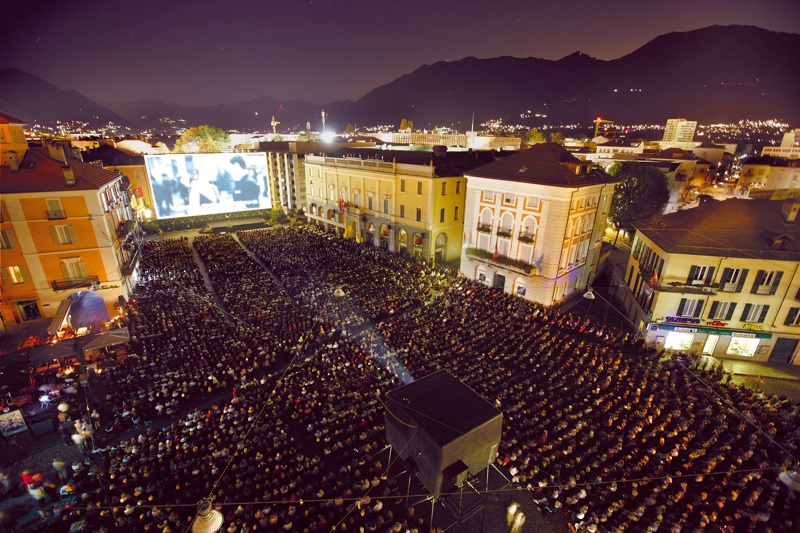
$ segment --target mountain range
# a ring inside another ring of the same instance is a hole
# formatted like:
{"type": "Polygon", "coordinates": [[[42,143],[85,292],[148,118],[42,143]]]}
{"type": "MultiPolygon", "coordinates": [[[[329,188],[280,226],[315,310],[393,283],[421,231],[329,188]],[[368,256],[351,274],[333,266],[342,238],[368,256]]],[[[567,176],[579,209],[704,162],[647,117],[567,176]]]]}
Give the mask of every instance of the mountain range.
{"type": "Polygon", "coordinates": [[[536,58],[499,57],[487,59],[468,58],[425,65],[369,92],[359,100],[332,102],[323,106],[301,101],[280,101],[266,95],[247,102],[206,107],[193,107],[143,100],[102,106],[73,91],[65,91],[37,77],[16,69],[0,70],[0,110],[34,125],[76,120],[99,126],[112,122],[134,130],[149,128],[165,129],[161,118],[182,119],[188,126],[204,124],[243,131],[265,130],[271,115],[281,122],[278,131],[300,131],[308,125],[319,131],[321,107],[326,111],[329,130],[341,131],[347,123],[363,126],[399,123],[403,117],[414,122],[415,127],[452,126],[461,131],[468,129],[474,113],[475,125],[490,119],[502,119],[505,123],[527,125],[589,123],[598,115],[626,124],[665,123],[669,117],[684,117],[704,123],[736,122],[743,119],[780,119],[794,125],[800,122],[800,74],[797,58],[800,42],[799,34],[780,33],[750,26],[713,26],[692,31],[670,33],[656,38],[622,58],[606,61],[578,52],[556,61],[536,58]]]}

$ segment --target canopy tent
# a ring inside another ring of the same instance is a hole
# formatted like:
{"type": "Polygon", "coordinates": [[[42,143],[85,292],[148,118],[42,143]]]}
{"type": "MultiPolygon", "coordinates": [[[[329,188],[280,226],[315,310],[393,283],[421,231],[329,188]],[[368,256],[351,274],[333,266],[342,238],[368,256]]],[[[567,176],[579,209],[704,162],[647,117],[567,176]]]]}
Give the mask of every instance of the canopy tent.
{"type": "Polygon", "coordinates": [[[13,396],[17,395],[20,389],[27,387],[31,384],[31,380],[28,368],[28,358],[24,351],[15,352],[4,354],[0,359],[0,394],[5,395],[9,393],[13,396]]]}
{"type": "Polygon", "coordinates": [[[72,327],[74,328],[99,326],[109,321],[108,311],[103,298],[100,294],[90,291],[81,291],[71,295],[70,298],[72,305],[70,310],[72,327]]]}
{"type": "Polygon", "coordinates": [[[79,350],[83,353],[92,350],[97,350],[115,345],[124,344],[130,341],[129,331],[127,327],[106,331],[98,334],[79,337],[76,340],[79,350]]]}
{"type": "Polygon", "coordinates": [[[69,339],[52,345],[42,345],[31,348],[28,354],[29,364],[34,367],[38,366],[44,363],[49,363],[64,357],[75,356],[77,352],[74,339],[69,339]]]}
{"type": "Polygon", "coordinates": [[[47,329],[48,334],[52,334],[56,333],[62,328],[70,310],[72,302],[70,298],[65,298],[60,304],[56,312],[47,329]]]}

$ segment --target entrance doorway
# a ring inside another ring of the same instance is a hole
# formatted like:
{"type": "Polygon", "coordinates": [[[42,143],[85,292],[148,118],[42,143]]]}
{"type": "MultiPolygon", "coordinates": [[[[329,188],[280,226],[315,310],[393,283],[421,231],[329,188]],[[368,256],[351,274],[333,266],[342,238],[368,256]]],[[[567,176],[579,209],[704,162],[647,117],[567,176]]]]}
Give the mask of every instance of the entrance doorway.
{"type": "Polygon", "coordinates": [[[713,355],[718,341],[719,339],[719,335],[713,334],[709,334],[705,342],[702,352],[703,355],[713,355]]]}
{"type": "Polygon", "coordinates": [[[798,340],[787,338],[778,338],[768,359],[769,363],[789,363],[792,356],[797,346],[798,340]]]}
{"type": "Polygon", "coordinates": [[[497,288],[503,290],[504,290],[505,284],[505,276],[500,274],[495,274],[493,280],[493,288],[497,288]]]}
{"type": "Polygon", "coordinates": [[[36,319],[41,318],[41,314],[36,300],[26,300],[17,302],[17,304],[22,321],[27,321],[36,319]]]}

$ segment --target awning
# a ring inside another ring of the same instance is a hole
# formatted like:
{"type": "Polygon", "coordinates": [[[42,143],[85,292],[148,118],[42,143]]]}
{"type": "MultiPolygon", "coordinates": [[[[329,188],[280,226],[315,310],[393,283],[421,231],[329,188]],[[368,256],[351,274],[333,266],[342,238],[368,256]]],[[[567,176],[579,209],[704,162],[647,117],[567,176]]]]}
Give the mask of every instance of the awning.
{"type": "Polygon", "coordinates": [[[62,327],[71,307],[71,300],[66,297],[60,304],[52,320],[47,329],[48,334],[52,334],[57,333],[62,327]]]}
{"type": "Polygon", "coordinates": [[[129,331],[127,327],[107,331],[94,335],[79,337],[76,340],[80,350],[84,353],[91,350],[98,350],[103,348],[126,343],[130,341],[129,331]]]}

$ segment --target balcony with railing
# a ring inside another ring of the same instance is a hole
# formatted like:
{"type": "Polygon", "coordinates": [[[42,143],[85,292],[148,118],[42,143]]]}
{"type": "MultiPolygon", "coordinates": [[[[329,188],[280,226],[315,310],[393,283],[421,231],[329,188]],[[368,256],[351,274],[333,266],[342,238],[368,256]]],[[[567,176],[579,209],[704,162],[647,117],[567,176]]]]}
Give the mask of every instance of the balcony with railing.
{"type": "Polygon", "coordinates": [[[48,220],[55,220],[66,219],[67,217],[66,212],[63,210],[47,210],[47,212],[46,212],[48,220]]]}
{"type": "Polygon", "coordinates": [[[499,237],[510,238],[512,234],[512,230],[513,231],[511,227],[499,227],[497,230],[497,234],[499,237]]]}
{"type": "Polygon", "coordinates": [[[99,276],[89,276],[91,277],[76,278],[53,280],[51,284],[54,291],[66,290],[83,287],[90,287],[94,284],[99,284],[99,276]]]}
{"type": "Polygon", "coordinates": [[[125,262],[121,267],[121,275],[124,277],[130,277],[133,273],[137,265],[141,255],[142,246],[137,246],[135,251],[128,261],[125,262]]]}
{"type": "Polygon", "coordinates": [[[467,255],[484,259],[490,260],[499,264],[515,269],[520,270],[526,274],[530,274],[532,267],[530,263],[511,258],[504,255],[497,254],[476,248],[466,248],[467,255]]]}
{"type": "Polygon", "coordinates": [[[529,243],[533,243],[535,240],[535,233],[531,232],[529,232],[522,230],[524,231],[520,231],[519,236],[519,241],[522,242],[529,243]]]}
{"type": "Polygon", "coordinates": [[[477,226],[477,230],[478,232],[487,233],[491,233],[492,229],[492,225],[488,224],[478,223],[477,226]]]}

